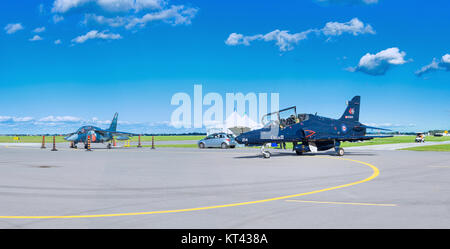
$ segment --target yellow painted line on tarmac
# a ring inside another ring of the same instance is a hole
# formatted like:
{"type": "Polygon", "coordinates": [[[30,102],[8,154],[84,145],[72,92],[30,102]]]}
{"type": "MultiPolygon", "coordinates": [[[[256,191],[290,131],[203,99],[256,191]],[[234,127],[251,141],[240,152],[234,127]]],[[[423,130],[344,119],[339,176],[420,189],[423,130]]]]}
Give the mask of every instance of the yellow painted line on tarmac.
{"type": "Polygon", "coordinates": [[[336,157],[315,156],[314,158],[320,158],[349,161],[361,164],[370,167],[372,170],[372,175],[364,179],[357,181],[341,185],[317,190],[308,192],[295,194],[259,200],[253,201],[243,202],[228,204],[183,209],[165,210],[159,211],[137,212],[126,213],[106,214],[78,215],[71,215],[49,216],[0,216],[0,219],[54,219],[77,218],[88,218],[111,217],[133,216],[140,215],[160,214],[188,212],[221,208],[230,207],[242,206],[246,205],[263,203],[272,201],[290,199],[296,197],[304,196],[333,190],[352,186],[370,181],[377,177],[379,174],[378,168],[371,164],[362,161],[351,159],[336,157]]]}
{"type": "Polygon", "coordinates": [[[296,200],[285,200],[288,202],[295,202],[308,203],[327,204],[331,204],[350,205],[354,205],[373,206],[383,206],[394,207],[398,205],[394,204],[384,204],[366,203],[361,203],[343,202],[339,202],[321,201],[314,201],[296,200]]]}

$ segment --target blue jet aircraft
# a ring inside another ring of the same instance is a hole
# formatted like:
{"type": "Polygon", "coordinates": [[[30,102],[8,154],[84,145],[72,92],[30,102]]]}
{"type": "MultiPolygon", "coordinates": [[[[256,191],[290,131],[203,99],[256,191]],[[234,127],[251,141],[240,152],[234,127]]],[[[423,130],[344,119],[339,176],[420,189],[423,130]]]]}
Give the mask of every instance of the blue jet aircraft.
{"type": "Polygon", "coordinates": [[[117,125],[118,113],[115,114],[109,128],[105,130],[98,127],[92,126],[83,126],[79,128],[76,132],[68,134],[64,139],[73,142],[72,148],[77,148],[77,143],[84,143],[86,149],[87,145],[88,136],[90,135],[91,143],[102,143],[109,142],[106,148],[111,149],[111,142],[114,136],[118,136],[117,139],[120,140],[128,140],[130,136],[137,136],[138,134],[123,132],[116,131],[117,125]]]}
{"type": "Polygon", "coordinates": [[[344,114],[338,119],[333,119],[312,114],[301,114],[297,115],[295,106],[264,115],[262,119],[263,124],[265,124],[263,128],[247,132],[240,135],[235,139],[238,143],[250,146],[261,146],[261,152],[264,158],[268,158],[271,156],[270,152],[264,150],[265,145],[269,143],[280,143],[293,142],[293,150],[299,155],[308,152],[324,151],[334,148],[338,156],[344,156],[344,150],[341,146],[341,142],[346,141],[352,142],[368,140],[378,137],[393,137],[391,136],[366,136],[366,129],[391,130],[367,126],[359,122],[360,100],[360,96],[356,96],[348,103],[344,114]]]}

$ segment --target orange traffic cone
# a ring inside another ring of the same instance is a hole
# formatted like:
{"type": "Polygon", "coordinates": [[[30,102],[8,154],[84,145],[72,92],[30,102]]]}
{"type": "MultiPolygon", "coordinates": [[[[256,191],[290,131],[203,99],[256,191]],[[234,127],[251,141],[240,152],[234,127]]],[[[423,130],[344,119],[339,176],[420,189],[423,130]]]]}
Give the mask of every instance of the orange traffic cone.
{"type": "Polygon", "coordinates": [[[41,149],[45,149],[46,147],[45,140],[45,136],[42,136],[42,142],[41,149]]]}
{"type": "Polygon", "coordinates": [[[139,135],[138,140],[138,147],[137,145],[138,148],[142,147],[141,142],[141,135],[139,135]]]}
{"type": "Polygon", "coordinates": [[[57,151],[56,147],[55,136],[53,136],[53,147],[51,151],[57,151]]]}

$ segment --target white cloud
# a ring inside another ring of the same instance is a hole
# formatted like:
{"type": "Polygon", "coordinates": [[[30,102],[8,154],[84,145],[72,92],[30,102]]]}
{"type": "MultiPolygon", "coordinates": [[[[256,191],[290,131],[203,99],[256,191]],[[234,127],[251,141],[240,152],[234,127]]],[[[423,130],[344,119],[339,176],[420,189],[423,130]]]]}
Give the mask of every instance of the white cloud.
{"type": "Polygon", "coordinates": [[[122,38],[120,34],[108,33],[107,32],[109,31],[105,31],[99,32],[97,30],[94,30],[90,31],[84,35],[79,36],[73,39],[72,38],[72,42],[79,43],[83,43],[88,40],[91,39],[96,39],[113,40],[120,39],[122,38]]]}
{"type": "Polygon", "coordinates": [[[259,34],[251,36],[245,36],[241,34],[235,33],[230,34],[225,43],[230,46],[243,45],[249,46],[252,41],[258,40],[262,40],[267,42],[272,41],[276,41],[276,45],[279,47],[280,51],[288,51],[293,49],[293,45],[297,44],[301,40],[306,39],[308,34],[316,30],[310,30],[298,33],[290,34],[289,31],[283,30],[277,30],[279,29],[273,31],[266,34],[259,34]]]}
{"type": "Polygon", "coordinates": [[[93,123],[97,125],[109,125],[111,122],[111,120],[100,120],[96,117],[93,117],[90,121],[86,121],[92,123],[93,123]]]}
{"type": "Polygon", "coordinates": [[[97,5],[103,9],[109,11],[117,12],[118,11],[128,11],[132,10],[136,12],[140,11],[144,9],[160,9],[167,3],[163,0],[54,0],[53,5],[52,12],[59,13],[64,13],[72,9],[80,7],[89,3],[97,5]]]}
{"type": "Polygon", "coordinates": [[[45,31],[46,29],[44,26],[43,27],[39,27],[34,29],[33,32],[36,33],[40,33],[45,31]]]}
{"type": "Polygon", "coordinates": [[[36,41],[43,40],[43,38],[38,35],[34,35],[33,37],[28,40],[31,41],[36,41]]]}
{"type": "Polygon", "coordinates": [[[62,43],[63,42],[59,39],[57,40],[55,40],[54,43],[55,44],[57,45],[62,43]]]}
{"type": "Polygon", "coordinates": [[[173,25],[186,24],[191,24],[191,21],[195,16],[198,10],[199,9],[193,8],[187,8],[182,5],[172,5],[169,9],[165,9],[160,11],[146,14],[140,18],[135,17],[129,19],[127,24],[125,27],[128,29],[132,28],[137,25],[145,26],[146,23],[154,21],[158,21],[162,20],[173,25]]]}
{"type": "Polygon", "coordinates": [[[328,22],[322,30],[323,34],[329,36],[338,36],[344,33],[348,33],[352,34],[356,36],[360,34],[375,34],[375,32],[371,26],[372,25],[362,23],[358,18],[354,18],[348,22],[343,23],[335,22],[328,22]]]}
{"type": "Polygon", "coordinates": [[[171,7],[158,9],[150,12],[145,13],[142,15],[131,14],[131,15],[125,14],[127,15],[107,16],[99,15],[95,13],[86,13],[81,23],[85,25],[92,23],[103,25],[106,25],[113,28],[121,27],[125,27],[127,29],[132,29],[137,26],[142,28],[148,23],[152,22],[161,21],[174,25],[187,25],[191,24],[192,20],[196,15],[198,11],[198,8],[186,7],[183,5],[171,5],[171,7]]]}
{"type": "Polygon", "coordinates": [[[77,122],[81,121],[81,119],[77,117],[69,116],[52,116],[52,115],[40,119],[37,121],[44,122],[77,122]]]}
{"type": "MultiPolygon", "coordinates": [[[[188,7],[181,5],[168,5],[168,0],[54,0],[52,11],[54,15],[52,20],[56,23],[64,19],[63,15],[67,12],[73,9],[80,8],[81,12],[89,9],[90,13],[84,13],[84,19],[80,22],[85,25],[95,24],[96,25],[105,25],[114,28],[122,27],[128,29],[140,28],[145,27],[147,23],[161,21],[173,25],[190,25],[193,19],[198,12],[198,8],[188,7]]],[[[93,29],[98,29],[95,25],[93,29]]]]}
{"type": "Polygon", "coordinates": [[[4,30],[5,30],[7,34],[12,34],[20,30],[24,29],[24,28],[21,23],[9,23],[11,24],[7,24],[4,28],[4,30]]]}
{"type": "Polygon", "coordinates": [[[103,25],[107,25],[111,27],[118,27],[125,26],[127,22],[126,18],[119,16],[111,18],[106,17],[97,15],[92,13],[90,14],[85,14],[84,20],[81,22],[86,25],[90,22],[94,22],[103,25]]]}
{"type": "Polygon", "coordinates": [[[15,122],[28,122],[34,120],[34,118],[30,117],[18,117],[4,116],[0,116],[0,121],[1,123],[10,122],[10,123],[15,122]]]}
{"type": "Polygon", "coordinates": [[[53,21],[55,24],[60,22],[64,20],[64,17],[59,15],[53,15],[53,21]]]}
{"type": "Polygon", "coordinates": [[[415,74],[420,77],[421,76],[424,74],[429,73],[435,71],[441,70],[446,71],[450,71],[450,54],[444,54],[439,61],[435,58],[433,58],[433,61],[429,64],[416,71],[415,74]]]}
{"type": "Polygon", "coordinates": [[[42,3],[38,5],[38,10],[40,15],[43,15],[45,12],[44,6],[42,3]]]}
{"type": "Polygon", "coordinates": [[[389,68],[393,65],[400,65],[408,62],[403,58],[406,56],[406,52],[401,51],[396,47],[392,47],[394,48],[389,48],[381,51],[375,54],[368,53],[361,58],[357,66],[353,68],[348,68],[348,70],[353,72],[357,71],[372,75],[384,75],[389,68]]]}
{"type": "Polygon", "coordinates": [[[272,41],[276,41],[276,45],[279,47],[280,51],[288,51],[293,49],[294,45],[298,44],[299,41],[307,39],[309,34],[314,33],[320,35],[320,34],[328,37],[333,36],[339,36],[346,33],[352,34],[355,36],[362,34],[375,34],[375,32],[371,26],[362,22],[357,18],[353,18],[348,22],[343,23],[335,22],[329,22],[321,29],[309,29],[305,31],[297,33],[290,33],[286,30],[275,30],[266,34],[258,34],[250,36],[246,36],[242,34],[235,33],[231,33],[225,42],[228,46],[244,45],[249,46],[251,41],[262,40],[266,42],[272,41]]]}

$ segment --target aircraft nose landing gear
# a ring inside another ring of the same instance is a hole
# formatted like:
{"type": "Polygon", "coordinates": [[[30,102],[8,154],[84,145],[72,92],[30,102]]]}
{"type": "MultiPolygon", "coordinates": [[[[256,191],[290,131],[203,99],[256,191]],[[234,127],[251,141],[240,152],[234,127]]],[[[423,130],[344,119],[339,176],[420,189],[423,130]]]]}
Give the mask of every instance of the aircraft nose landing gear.
{"type": "Polygon", "coordinates": [[[265,149],[265,144],[263,144],[261,148],[261,152],[263,156],[263,158],[264,158],[266,159],[271,157],[271,153],[268,151],[263,150],[265,149]]]}

